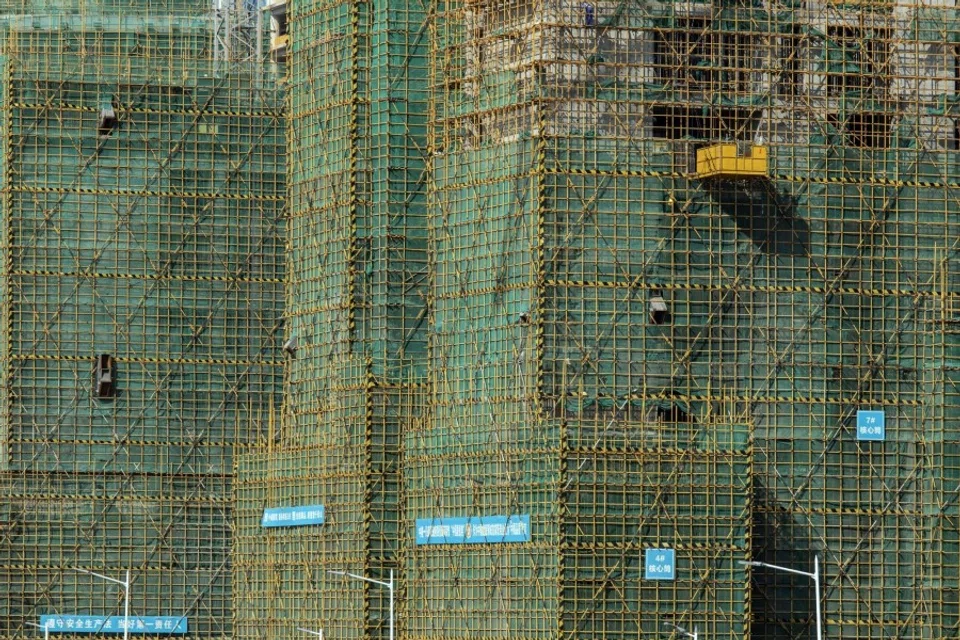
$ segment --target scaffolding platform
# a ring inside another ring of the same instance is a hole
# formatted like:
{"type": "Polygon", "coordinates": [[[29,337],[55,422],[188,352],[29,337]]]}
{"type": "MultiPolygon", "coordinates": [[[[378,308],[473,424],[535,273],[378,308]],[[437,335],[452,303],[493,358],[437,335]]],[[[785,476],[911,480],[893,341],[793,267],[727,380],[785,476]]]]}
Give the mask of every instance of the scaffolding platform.
{"type": "Polygon", "coordinates": [[[762,145],[751,145],[747,153],[741,153],[737,143],[723,143],[700,148],[696,152],[696,178],[701,179],[716,178],[732,180],[763,178],[768,177],[768,156],[767,147],[762,145]]]}

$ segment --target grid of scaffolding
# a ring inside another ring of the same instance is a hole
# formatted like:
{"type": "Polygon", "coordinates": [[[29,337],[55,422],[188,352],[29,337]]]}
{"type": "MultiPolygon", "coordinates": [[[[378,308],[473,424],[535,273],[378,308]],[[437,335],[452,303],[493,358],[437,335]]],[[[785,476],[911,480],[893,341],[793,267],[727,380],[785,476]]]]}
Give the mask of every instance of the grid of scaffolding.
{"type": "Polygon", "coordinates": [[[755,559],[812,572],[815,554],[823,567],[826,636],[950,637],[955,632],[957,584],[955,467],[952,326],[957,228],[957,26],[954,9],[932,3],[735,3],[531,0],[437,0],[431,12],[431,227],[433,284],[430,425],[406,447],[410,508],[429,515],[531,513],[534,539],[524,548],[449,549],[443,561],[417,548],[408,578],[413,608],[417,580],[446,588],[423,592],[419,610],[407,612],[414,636],[488,637],[661,635],[665,619],[738,636],[751,632],[764,637],[798,637],[815,623],[811,581],[756,568],[751,610],[740,560],[755,559]],[[652,594],[636,567],[639,546],[669,543],[668,523],[711,520],[708,504],[753,485],[752,544],[709,526],[698,543],[729,550],[687,570],[708,595],[705,605],[680,586],[657,594],[657,611],[644,609],[652,594]],[[754,445],[734,447],[740,465],[753,467],[751,483],[717,468],[689,486],[701,511],[682,519],[679,504],[643,495],[644,476],[624,490],[631,466],[668,468],[688,435],[703,430],[729,439],[749,424],[754,445]],[[885,411],[885,441],[858,441],[857,410],[885,411]],[[623,508],[622,523],[603,514],[623,508]],[[430,606],[449,592],[449,607],[430,606]]]}
{"type": "Polygon", "coordinates": [[[191,636],[232,638],[231,544],[233,456],[265,439],[270,407],[279,404],[283,291],[284,149],[283,113],[277,90],[253,66],[214,67],[209,21],[193,3],[36,3],[14,7],[28,16],[4,16],[2,132],[2,408],[0,430],[0,638],[35,637],[39,615],[123,615],[123,600],[115,586],[75,569],[122,577],[131,571],[130,615],[186,617],[191,636]]]}
{"type": "Polygon", "coordinates": [[[960,235],[960,24],[953,6],[899,2],[663,2],[632,0],[303,0],[288,9],[287,186],[283,183],[282,108],[269,82],[247,68],[225,72],[207,19],[172,16],[191,2],[36,1],[28,16],[8,19],[3,84],[2,444],[0,537],[0,638],[21,637],[37,613],[116,610],[116,589],[71,572],[135,570],[134,612],[190,616],[192,634],[287,639],[301,626],[348,639],[388,636],[388,591],[329,571],[348,571],[382,581],[397,570],[399,632],[412,639],[659,638],[679,625],[711,637],[801,637],[815,625],[814,597],[822,598],[826,638],[954,638],[960,625],[960,438],[952,425],[960,405],[957,252],[960,235]],[[417,521],[513,516],[530,519],[524,539],[457,543],[418,540],[417,521]],[[324,504],[323,527],[262,528],[264,508],[324,504]],[[809,572],[817,557],[824,574],[820,595],[806,578],[739,564],[749,558],[809,572]],[[883,411],[886,430],[861,438],[860,410],[883,411]],[[645,563],[649,552],[674,558],[669,571],[645,563]]]}
{"type": "Polygon", "coordinates": [[[271,9],[286,16],[288,109],[288,273],[285,339],[289,347],[281,417],[263,449],[238,459],[238,535],[233,564],[238,588],[237,636],[252,638],[290,638],[300,626],[343,638],[388,637],[389,599],[386,589],[327,572],[347,571],[385,581],[399,566],[402,541],[400,483],[403,425],[419,413],[426,344],[427,265],[425,156],[427,48],[424,5],[403,0],[375,4],[344,0],[309,0],[271,9]],[[324,526],[264,530],[259,523],[264,509],[324,504],[324,526]]]}

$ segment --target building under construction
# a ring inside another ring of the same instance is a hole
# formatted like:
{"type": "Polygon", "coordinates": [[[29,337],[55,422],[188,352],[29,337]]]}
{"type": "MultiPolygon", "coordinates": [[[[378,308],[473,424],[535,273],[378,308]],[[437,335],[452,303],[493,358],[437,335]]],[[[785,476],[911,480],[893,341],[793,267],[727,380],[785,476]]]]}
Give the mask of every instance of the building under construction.
{"type": "Polygon", "coordinates": [[[131,616],[178,616],[196,637],[284,640],[321,628],[333,640],[602,640],[702,638],[825,638],[925,640],[960,637],[960,52],[960,15],[952,4],[845,1],[465,0],[273,0],[263,9],[241,1],[55,0],[5,7],[3,2],[1,356],[4,363],[0,523],[0,640],[37,635],[40,620],[123,615],[123,589],[76,569],[116,576],[132,571],[131,616]]]}
{"type": "Polygon", "coordinates": [[[119,579],[131,571],[130,614],[183,618],[195,637],[232,638],[231,544],[233,454],[256,447],[267,431],[270,407],[280,405],[283,284],[284,131],[281,95],[269,75],[232,45],[258,41],[252,28],[215,29],[211,10],[195,2],[0,0],[2,47],[0,214],[2,221],[0,307],[2,369],[0,439],[0,638],[37,636],[42,616],[59,616],[52,633],[97,632],[93,626],[78,627],[76,616],[123,615],[123,602],[116,585],[77,570],[91,571],[119,579]]]}

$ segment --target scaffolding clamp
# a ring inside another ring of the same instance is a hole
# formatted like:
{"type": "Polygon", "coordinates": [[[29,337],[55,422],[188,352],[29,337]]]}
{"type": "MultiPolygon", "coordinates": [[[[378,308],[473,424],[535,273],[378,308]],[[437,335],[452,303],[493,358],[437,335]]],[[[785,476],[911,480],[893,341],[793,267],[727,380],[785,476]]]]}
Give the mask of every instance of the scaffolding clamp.
{"type": "Polygon", "coordinates": [[[768,177],[768,151],[766,145],[751,144],[746,153],[740,153],[737,143],[721,143],[699,148],[696,152],[696,177],[700,179],[715,178],[735,180],[762,178],[768,177]]]}

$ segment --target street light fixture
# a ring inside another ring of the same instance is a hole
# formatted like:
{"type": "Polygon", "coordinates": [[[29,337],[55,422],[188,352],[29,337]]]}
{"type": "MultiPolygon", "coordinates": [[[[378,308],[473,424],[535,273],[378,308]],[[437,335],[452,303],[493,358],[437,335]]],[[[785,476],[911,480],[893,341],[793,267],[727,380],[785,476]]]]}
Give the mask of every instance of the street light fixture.
{"type": "Polygon", "coordinates": [[[821,596],[819,564],[819,557],[815,553],[814,558],[814,570],[812,573],[757,561],[739,561],[739,564],[752,567],[763,567],[792,574],[804,576],[812,579],[814,583],[816,612],[816,640],[822,640],[821,601],[821,596]]]}
{"type": "Polygon", "coordinates": [[[391,569],[389,573],[390,577],[388,582],[374,579],[348,572],[332,570],[328,570],[327,573],[349,577],[366,582],[378,585],[389,589],[389,640],[394,640],[394,630],[395,626],[394,615],[394,573],[391,569]]]}
{"type": "Polygon", "coordinates": [[[324,636],[323,630],[321,629],[318,631],[298,627],[298,631],[318,637],[323,640],[324,636]]]}
{"type": "Polygon", "coordinates": [[[129,568],[126,570],[125,577],[123,581],[107,576],[80,568],[75,568],[75,571],[93,576],[121,585],[124,589],[124,631],[123,636],[124,640],[129,640],[129,594],[131,581],[129,568]]]}
{"type": "Polygon", "coordinates": [[[693,632],[689,632],[684,628],[678,625],[667,622],[662,623],[674,629],[679,633],[693,640],[698,640],[698,630],[696,626],[694,626],[693,632]]]}

